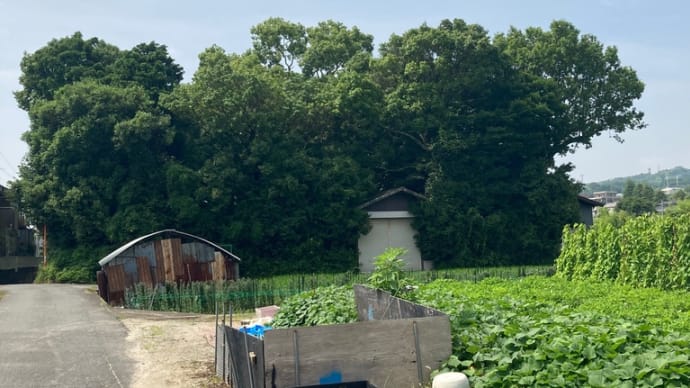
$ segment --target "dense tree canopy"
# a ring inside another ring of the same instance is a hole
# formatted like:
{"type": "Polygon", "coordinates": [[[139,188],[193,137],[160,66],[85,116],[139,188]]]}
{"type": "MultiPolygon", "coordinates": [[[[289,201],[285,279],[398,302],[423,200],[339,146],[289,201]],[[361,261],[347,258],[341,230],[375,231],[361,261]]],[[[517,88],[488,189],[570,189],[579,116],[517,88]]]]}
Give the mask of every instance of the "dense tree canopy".
{"type": "Polygon", "coordinates": [[[656,207],[666,200],[665,195],[659,190],[654,190],[651,186],[644,183],[636,183],[631,180],[628,180],[625,186],[622,199],[617,203],[617,208],[635,216],[649,213],[653,213],[656,211],[656,207]]]}
{"type": "Polygon", "coordinates": [[[161,45],[151,41],[125,51],[94,38],[85,40],[79,33],[54,41],[23,59],[18,103],[31,116],[31,129],[23,135],[30,148],[13,191],[34,222],[48,224],[52,243],[65,248],[115,245],[158,228],[174,227],[231,245],[244,260],[243,271],[250,275],[295,271],[350,270],[357,266],[356,238],[367,229],[367,216],[357,207],[381,190],[404,186],[424,193],[427,199],[415,210],[421,253],[441,266],[545,263],[556,257],[562,225],[576,220],[578,186],[567,176],[572,166],[555,166],[554,157],[591,144],[591,138],[607,132],[617,136],[625,130],[643,128],[642,114],[632,106],[644,88],[632,69],[620,65],[615,48],[604,47],[593,36],[581,35],[569,22],[554,22],[550,30],[530,29],[490,37],[482,27],[448,19],[436,27],[424,25],[390,37],[380,48],[380,56],[373,56],[373,36],[331,20],[310,27],[273,17],[251,28],[253,49],[241,54],[229,54],[215,45],[201,53],[199,67],[190,83],[181,84],[182,70],[161,45]]]}
{"type": "Polygon", "coordinates": [[[513,28],[506,34],[499,34],[495,39],[495,45],[510,57],[512,63],[520,70],[551,81],[556,84],[558,96],[566,108],[561,114],[562,120],[553,138],[552,153],[564,154],[579,146],[590,147],[593,138],[606,132],[621,141],[620,134],[629,129],[641,129],[646,125],[642,120],[643,114],[634,107],[633,102],[640,98],[645,85],[638,79],[634,70],[621,64],[615,47],[604,47],[594,36],[587,34],[583,35],[571,24],[565,21],[554,21],[547,32],[539,28],[528,28],[524,32],[513,28]]]}

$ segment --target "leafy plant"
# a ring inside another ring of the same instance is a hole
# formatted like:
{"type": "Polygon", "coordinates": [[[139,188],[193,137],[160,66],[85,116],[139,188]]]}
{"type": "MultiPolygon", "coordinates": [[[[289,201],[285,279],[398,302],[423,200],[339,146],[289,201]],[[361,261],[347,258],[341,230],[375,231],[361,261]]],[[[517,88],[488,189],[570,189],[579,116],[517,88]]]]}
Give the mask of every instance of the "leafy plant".
{"type": "MultiPolygon", "coordinates": [[[[165,310],[200,313],[215,313],[216,301],[230,304],[235,312],[253,311],[257,307],[282,304],[284,300],[300,293],[329,285],[344,286],[366,283],[368,274],[350,272],[341,273],[316,273],[284,275],[262,278],[245,278],[220,284],[213,282],[202,282],[171,284],[154,288],[142,285],[138,285],[126,290],[125,301],[126,308],[139,309],[165,310]]],[[[534,275],[549,275],[554,271],[552,266],[524,266],[519,267],[498,267],[450,269],[434,271],[406,271],[405,276],[417,283],[427,283],[437,279],[465,280],[475,282],[488,278],[500,278],[511,279],[534,275]]],[[[40,280],[54,282],[57,278],[58,268],[50,264],[41,268],[40,280]]]]}
{"type": "Polygon", "coordinates": [[[417,300],[426,305],[440,309],[450,315],[453,346],[453,354],[442,367],[440,371],[461,371],[468,375],[473,387],[540,386],[588,386],[592,387],[687,386],[690,382],[690,368],[688,348],[690,337],[687,333],[690,322],[686,292],[668,292],[587,281],[567,281],[562,279],[535,277],[509,281],[490,279],[478,284],[443,280],[421,286],[415,294],[417,300]]]}
{"type": "Polygon", "coordinates": [[[566,226],[563,231],[561,255],[556,259],[556,275],[568,279],[584,279],[607,280],[639,287],[654,287],[671,290],[675,289],[690,290],[690,215],[685,214],[672,217],[659,215],[646,215],[632,218],[617,228],[612,223],[598,223],[588,230],[584,225],[566,226]]]}
{"type": "Polygon", "coordinates": [[[92,282],[93,272],[90,268],[85,268],[79,265],[61,268],[60,268],[54,263],[49,263],[44,266],[39,266],[36,278],[34,280],[35,283],[51,283],[55,282],[60,283],[88,283],[92,282]]]}
{"type": "Polygon", "coordinates": [[[380,289],[389,292],[394,296],[400,294],[411,281],[410,279],[406,277],[406,273],[404,269],[405,263],[401,257],[407,253],[407,249],[401,248],[388,247],[381,255],[377,256],[374,262],[374,270],[367,280],[372,287],[380,289]]]}
{"type": "Polygon", "coordinates": [[[53,263],[48,263],[47,265],[43,265],[39,266],[38,271],[36,277],[34,281],[36,283],[50,283],[55,282],[57,277],[58,269],[53,263]]]}
{"type": "Polygon", "coordinates": [[[352,288],[344,286],[327,286],[308,291],[287,299],[282,305],[271,325],[277,327],[310,326],[333,324],[338,324],[355,322],[357,318],[357,312],[354,300],[354,293],[352,288]]]}

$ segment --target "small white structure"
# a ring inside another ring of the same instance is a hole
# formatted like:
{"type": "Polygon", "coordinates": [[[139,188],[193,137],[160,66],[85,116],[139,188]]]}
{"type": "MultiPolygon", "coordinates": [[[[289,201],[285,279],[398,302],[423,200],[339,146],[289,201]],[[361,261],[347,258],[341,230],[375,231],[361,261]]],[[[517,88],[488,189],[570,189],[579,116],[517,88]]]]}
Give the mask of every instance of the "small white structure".
{"type": "Polygon", "coordinates": [[[462,373],[458,372],[445,372],[447,373],[442,373],[434,377],[432,385],[432,388],[470,388],[469,380],[468,380],[467,376],[462,373]]]}
{"type": "MultiPolygon", "coordinates": [[[[374,259],[390,247],[403,248],[408,251],[402,258],[406,263],[406,270],[416,270],[429,269],[424,267],[420,251],[415,242],[416,232],[412,226],[413,215],[409,212],[411,201],[425,199],[423,195],[403,187],[399,187],[382,193],[370,201],[359,207],[369,214],[371,230],[365,235],[361,235],[358,242],[359,256],[359,268],[361,272],[370,272],[374,270],[374,259]]],[[[427,263],[428,268],[431,263],[427,263]]]]}

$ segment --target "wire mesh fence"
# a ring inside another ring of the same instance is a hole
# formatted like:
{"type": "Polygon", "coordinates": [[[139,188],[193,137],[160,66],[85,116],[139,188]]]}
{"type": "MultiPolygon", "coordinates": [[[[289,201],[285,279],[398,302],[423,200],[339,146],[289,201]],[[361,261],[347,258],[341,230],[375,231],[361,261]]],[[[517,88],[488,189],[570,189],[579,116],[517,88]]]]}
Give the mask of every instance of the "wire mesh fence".
{"type": "MultiPolygon", "coordinates": [[[[234,311],[241,312],[252,311],[258,307],[274,305],[280,305],[282,301],[294,295],[328,285],[349,285],[365,283],[369,274],[361,273],[348,272],[333,274],[298,274],[254,279],[248,278],[225,282],[214,282],[170,283],[151,287],[140,283],[125,292],[125,307],[135,309],[188,312],[193,313],[215,313],[216,302],[232,304],[234,311]]],[[[534,275],[550,276],[554,270],[552,266],[523,266],[513,267],[473,268],[409,272],[408,276],[418,282],[424,283],[439,279],[449,279],[478,282],[486,278],[499,278],[508,279],[534,275]]]]}

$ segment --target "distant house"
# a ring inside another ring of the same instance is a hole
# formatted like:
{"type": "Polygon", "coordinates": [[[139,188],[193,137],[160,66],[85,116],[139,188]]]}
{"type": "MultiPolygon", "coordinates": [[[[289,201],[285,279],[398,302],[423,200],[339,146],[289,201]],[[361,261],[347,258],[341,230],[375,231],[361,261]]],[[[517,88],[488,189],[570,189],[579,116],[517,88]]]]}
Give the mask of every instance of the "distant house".
{"type": "MultiPolygon", "coordinates": [[[[359,269],[363,272],[370,272],[374,270],[374,259],[390,247],[405,248],[408,253],[401,258],[406,262],[406,269],[411,270],[430,269],[425,267],[420,251],[415,242],[415,231],[412,226],[413,215],[409,211],[412,202],[424,199],[423,195],[403,187],[399,187],[382,193],[376,197],[360,206],[360,208],[368,213],[371,230],[365,235],[360,236],[358,243],[359,255],[359,269]]],[[[430,268],[430,262],[425,266],[430,268]]]]}
{"type": "Polygon", "coordinates": [[[593,220],[594,208],[597,207],[604,206],[604,203],[591,199],[581,195],[578,195],[577,199],[579,204],[580,218],[580,222],[581,222],[588,226],[593,226],[593,220]]]}
{"type": "Polygon", "coordinates": [[[240,258],[218,245],[200,237],[171,229],[166,229],[137,238],[123,245],[101,259],[99,263],[102,269],[97,275],[99,293],[103,299],[115,305],[123,301],[125,290],[139,283],[154,286],[159,284],[215,280],[235,280],[239,278],[239,266],[240,258]]]}
{"type": "Polygon", "coordinates": [[[599,191],[593,193],[593,196],[589,199],[602,203],[598,206],[603,206],[604,204],[615,203],[620,200],[620,194],[614,191],[599,191]]]}

